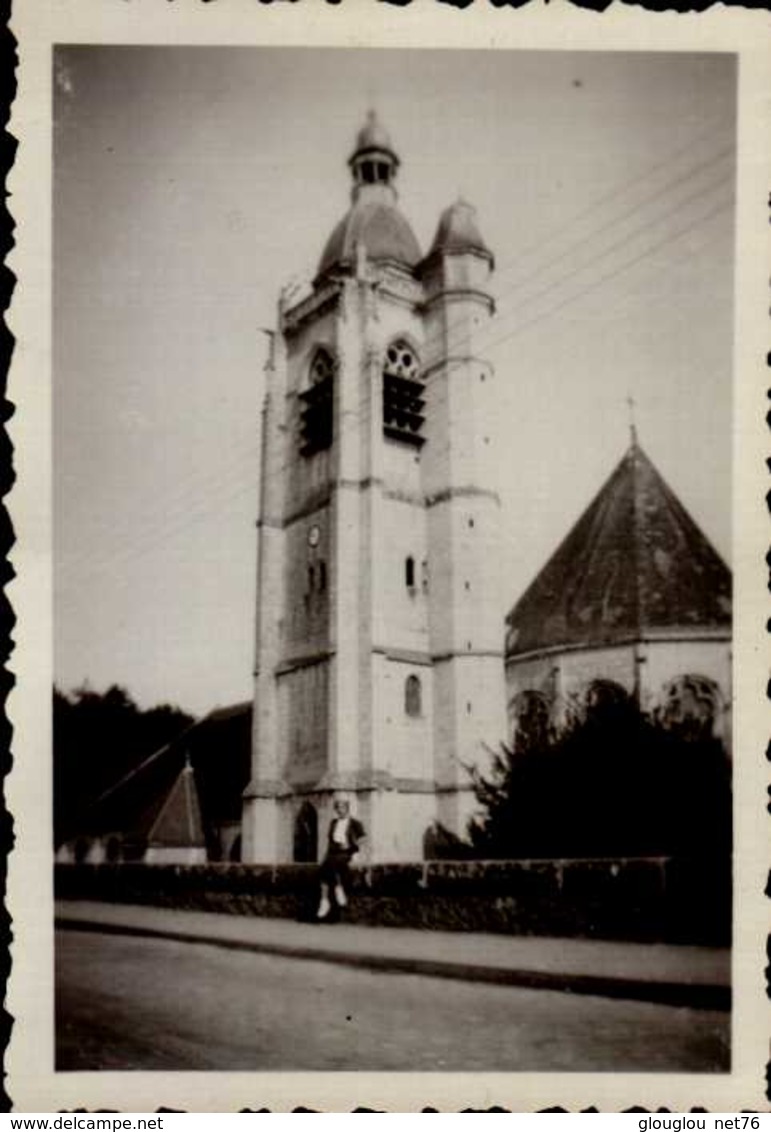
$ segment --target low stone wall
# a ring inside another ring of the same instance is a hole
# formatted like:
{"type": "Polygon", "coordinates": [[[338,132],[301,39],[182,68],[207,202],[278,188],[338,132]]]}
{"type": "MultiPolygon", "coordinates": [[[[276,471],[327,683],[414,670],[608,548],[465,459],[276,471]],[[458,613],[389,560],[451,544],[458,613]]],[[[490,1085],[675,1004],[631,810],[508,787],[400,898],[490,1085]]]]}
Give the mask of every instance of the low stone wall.
{"type": "MultiPolygon", "coordinates": [[[[434,929],[726,945],[730,938],[731,876],[729,862],[658,858],[618,860],[522,861],[435,861],[426,863],[364,866],[353,869],[352,898],[345,917],[349,922],[434,929]]],[[[124,864],[56,865],[55,891],[58,898],[137,903],[248,915],[312,919],[318,897],[317,869],[312,865],[269,866],[240,864],[152,865],[124,864]]]]}

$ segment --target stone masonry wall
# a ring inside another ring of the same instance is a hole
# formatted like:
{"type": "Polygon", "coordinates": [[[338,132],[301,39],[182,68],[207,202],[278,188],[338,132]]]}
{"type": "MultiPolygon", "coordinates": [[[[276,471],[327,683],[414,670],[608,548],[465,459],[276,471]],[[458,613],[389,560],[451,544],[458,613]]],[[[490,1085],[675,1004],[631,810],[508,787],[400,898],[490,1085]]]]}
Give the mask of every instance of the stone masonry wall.
{"type": "MultiPolygon", "coordinates": [[[[349,922],[431,929],[725,945],[730,941],[731,880],[730,863],[666,858],[624,860],[530,861],[444,861],[354,868],[352,898],[345,917],[349,922]]],[[[191,866],[134,865],[122,864],[56,866],[55,890],[57,898],[145,904],[237,914],[312,919],[318,897],[317,867],[310,865],[271,866],[226,864],[191,866]]]]}

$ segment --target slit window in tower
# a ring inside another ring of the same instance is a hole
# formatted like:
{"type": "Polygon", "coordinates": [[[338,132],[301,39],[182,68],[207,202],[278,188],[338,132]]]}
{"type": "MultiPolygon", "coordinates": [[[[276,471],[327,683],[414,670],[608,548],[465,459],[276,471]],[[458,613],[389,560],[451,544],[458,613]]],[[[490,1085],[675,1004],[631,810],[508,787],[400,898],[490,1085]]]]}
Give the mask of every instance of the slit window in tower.
{"type": "Polygon", "coordinates": [[[422,691],[419,677],[413,674],[408,676],[405,682],[405,713],[411,717],[417,717],[421,715],[422,709],[422,691]]]}
{"type": "Polygon", "coordinates": [[[327,585],[327,569],[325,560],[320,560],[319,565],[319,592],[325,592],[327,585]]]}
{"type": "Polygon", "coordinates": [[[308,387],[299,394],[300,408],[300,450],[303,455],[310,456],[331,446],[333,438],[333,424],[334,362],[332,357],[325,349],[319,349],[315,353],[310,370],[308,387]]]}
{"type": "Polygon", "coordinates": [[[409,343],[399,340],[388,346],[383,367],[383,432],[386,437],[419,447],[425,442],[422,433],[425,420],[424,413],[424,386],[419,376],[419,362],[409,343]]]}
{"type": "Polygon", "coordinates": [[[405,559],[405,584],[408,589],[412,590],[415,586],[415,566],[414,559],[410,556],[405,559]]]}

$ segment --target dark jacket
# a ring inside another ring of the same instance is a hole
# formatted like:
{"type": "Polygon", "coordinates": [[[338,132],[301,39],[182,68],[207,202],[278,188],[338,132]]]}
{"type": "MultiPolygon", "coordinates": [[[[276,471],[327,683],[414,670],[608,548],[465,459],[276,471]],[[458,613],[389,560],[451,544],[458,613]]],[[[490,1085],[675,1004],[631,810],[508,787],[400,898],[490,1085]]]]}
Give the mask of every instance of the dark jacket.
{"type": "Polygon", "coordinates": [[[332,839],[337,817],[331,821],[328,832],[327,847],[327,854],[344,855],[351,857],[358,851],[359,845],[365,836],[364,826],[354,817],[349,817],[346,833],[346,845],[341,845],[332,839]]]}

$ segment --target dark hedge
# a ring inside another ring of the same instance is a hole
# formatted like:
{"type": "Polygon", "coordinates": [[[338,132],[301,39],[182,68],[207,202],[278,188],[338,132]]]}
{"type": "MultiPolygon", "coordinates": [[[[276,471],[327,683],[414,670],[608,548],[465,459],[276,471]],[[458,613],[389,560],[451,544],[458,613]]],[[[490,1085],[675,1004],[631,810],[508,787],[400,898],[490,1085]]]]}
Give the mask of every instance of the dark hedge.
{"type": "MultiPolygon", "coordinates": [[[[351,922],[430,929],[585,937],[723,945],[730,941],[731,863],[724,859],[659,858],[655,859],[543,861],[454,861],[365,866],[353,869],[351,901],[345,917],[351,922]]],[[[315,865],[280,865],[209,864],[196,866],[123,864],[57,865],[55,879],[56,898],[145,904],[237,914],[312,919],[318,892],[315,865]]]]}

